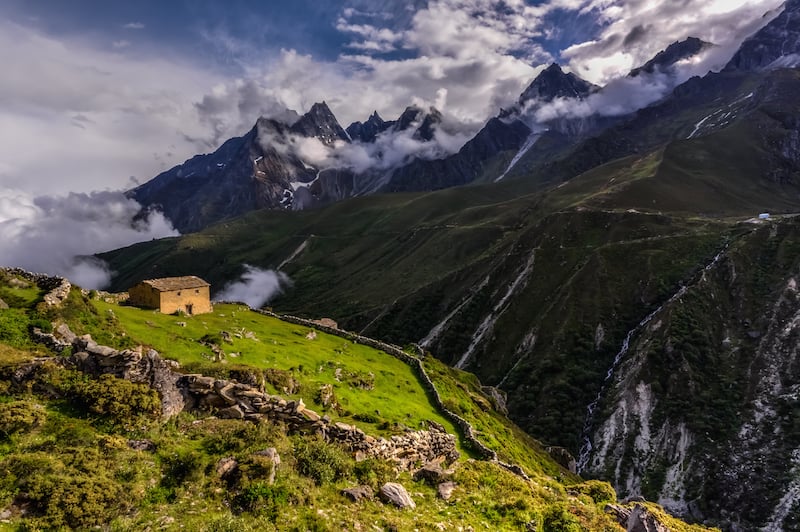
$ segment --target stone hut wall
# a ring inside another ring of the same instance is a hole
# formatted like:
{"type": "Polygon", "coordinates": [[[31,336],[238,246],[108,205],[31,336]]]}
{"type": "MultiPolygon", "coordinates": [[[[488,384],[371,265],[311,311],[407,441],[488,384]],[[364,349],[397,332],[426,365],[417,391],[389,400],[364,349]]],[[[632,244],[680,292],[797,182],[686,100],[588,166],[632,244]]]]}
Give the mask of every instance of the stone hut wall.
{"type": "Polygon", "coordinates": [[[160,307],[161,313],[170,314],[181,311],[194,315],[198,314],[209,313],[213,311],[210,301],[210,287],[207,286],[203,287],[189,288],[178,290],[160,292],[160,307]]]}

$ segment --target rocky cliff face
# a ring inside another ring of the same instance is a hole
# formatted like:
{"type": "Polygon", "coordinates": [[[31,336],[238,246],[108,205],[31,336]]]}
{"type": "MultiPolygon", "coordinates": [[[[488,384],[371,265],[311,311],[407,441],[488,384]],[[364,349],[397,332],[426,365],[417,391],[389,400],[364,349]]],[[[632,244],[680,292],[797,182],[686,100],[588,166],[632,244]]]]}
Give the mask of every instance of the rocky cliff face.
{"type": "MultiPolygon", "coordinates": [[[[746,40],[726,66],[724,70],[756,71],[768,68],[793,67],[800,64],[800,12],[800,0],[790,0],[785,3],[781,13],[756,34],[746,40]]],[[[775,15],[767,13],[765,17],[775,15]]]]}
{"type": "Polygon", "coordinates": [[[715,266],[705,271],[699,282],[662,309],[633,339],[631,353],[616,370],[599,419],[592,433],[593,448],[587,451],[584,473],[610,479],[623,496],[643,495],[688,518],[712,522],[730,530],[796,530],[800,524],[800,417],[797,412],[800,401],[800,296],[798,292],[800,237],[796,224],[766,225],[732,246],[715,266]]]}

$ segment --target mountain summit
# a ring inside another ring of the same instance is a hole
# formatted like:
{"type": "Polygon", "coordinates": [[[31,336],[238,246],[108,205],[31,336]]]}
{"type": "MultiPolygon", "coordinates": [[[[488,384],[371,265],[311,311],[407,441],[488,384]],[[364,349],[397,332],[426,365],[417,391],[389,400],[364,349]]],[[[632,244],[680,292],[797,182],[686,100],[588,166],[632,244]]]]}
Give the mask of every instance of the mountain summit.
{"type": "Polygon", "coordinates": [[[695,56],[713,45],[714,44],[695,37],[688,37],[687,39],[670,44],[666,49],[661,51],[649,61],[640,67],[633,69],[629,75],[634,78],[642,73],[647,73],[662,72],[668,70],[680,61],[695,56]]]}
{"type": "Polygon", "coordinates": [[[557,63],[552,63],[536,77],[530,85],[524,90],[519,99],[519,104],[523,105],[530,101],[537,100],[544,102],[549,102],[557,98],[583,98],[598,89],[598,87],[572,73],[565,73],[557,63]]]}

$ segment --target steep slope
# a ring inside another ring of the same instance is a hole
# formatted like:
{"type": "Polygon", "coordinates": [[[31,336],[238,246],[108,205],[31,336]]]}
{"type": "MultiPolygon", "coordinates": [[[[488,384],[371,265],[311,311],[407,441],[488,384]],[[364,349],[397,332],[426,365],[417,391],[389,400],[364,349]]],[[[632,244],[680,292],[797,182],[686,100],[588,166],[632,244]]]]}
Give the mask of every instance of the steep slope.
{"type": "Polygon", "coordinates": [[[798,303],[797,278],[800,266],[800,225],[796,219],[763,223],[737,240],[686,291],[659,310],[646,326],[639,328],[631,338],[630,351],[615,371],[591,437],[594,447],[585,449],[585,472],[610,479],[625,495],[642,495],[665,504],[669,509],[697,520],[717,515],[715,522],[726,529],[797,530],[800,525],[800,498],[798,488],[800,441],[798,347],[798,303]]]}
{"type": "Polygon", "coordinates": [[[302,530],[359,529],[368,524],[397,529],[484,526],[500,531],[524,528],[614,530],[632,526],[678,526],[687,531],[704,531],[673,519],[654,504],[617,505],[610,485],[596,481],[584,482],[555,463],[540,445],[519,431],[496,411],[474,377],[410,355],[392,356],[380,349],[345,341],[341,331],[315,331],[309,323],[300,326],[255,313],[237,304],[220,305],[213,313],[177,322],[174,317],[86,298],[77,287],[68,288],[59,303],[47,304],[44,285],[53,279],[59,290],[66,281],[17,272],[0,271],[0,291],[12,307],[0,311],[0,381],[5,392],[0,414],[4,448],[0,486],[6,524],[15,528],[72,529],[100,528],[182,530],[302,530]],[[522,468],[494,460],[460,458],[453,451],[454,438],[441,431],[455,429],[439,414],[450,404],[504,455],[522,460],[522,468]],[[17,328],[49,327],[54,321],[62,343],[69,334],[75,354],[48,355],[27,336],[13,335],[17,328]],[[236,332],[223,345],[231,362],[205,360],[204,353],[216,335],[208,334],[206,324],[236,332]],[[182,376],[178,362],[166,362],[157,352],[137,346],[134,338],[162,347],[162,354],[181,360],[193,373],[182,376]],[[413,512],[385,496],[388,485],[404,494],[413,512]],[[73,336],[67,326],[80,333],[91,332],[120,349],[73,336]],[[251,406],[261,400],[260,415],[231,416],[246,403],[251,406]],[[166,404],[183,406],[184,411],[166,423],[166,404]],[[416,457],[447,452],[421,469],[416,457]],[[352,415],[367,432],[327,418],[344,419],[352,415]],[[327,425],[326,438],[313,434],[314,425],[327,425]],[[302,398],[326,414],[325,420],[304,404],[302,398]],[[181,388],[186,393],[167,397],[171,388],[181,388]],[[265,400],[280,410],[270,417],[265,400]],[[421,422],[428,430],[410,430],[421,422]]]}

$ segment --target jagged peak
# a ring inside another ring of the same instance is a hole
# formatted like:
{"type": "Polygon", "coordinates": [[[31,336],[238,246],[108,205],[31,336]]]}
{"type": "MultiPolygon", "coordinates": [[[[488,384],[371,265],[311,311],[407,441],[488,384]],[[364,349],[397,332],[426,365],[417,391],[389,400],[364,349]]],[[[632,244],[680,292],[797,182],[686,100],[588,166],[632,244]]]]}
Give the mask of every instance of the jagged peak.
{"type": "Polygon", "coordinates": [[[641,66],[632,70],[628,76],[635,77],[642,73],[651,73],[668,69],[678,62],[696,55],[710,47],[716,46],[712,43],[696,37],[691,36],[681,41],[675,41],[659,52],[651,59],[641,66]]]}
{"type": "Polygon", "coordinates": [[[591,83],[570,72],[564,72],[559,63],[553,62],[540,72],[520,96],[519,103],[524,104],[531,100],[551,101],[556,98],[583,98],[598,88],[591,83]]]}

